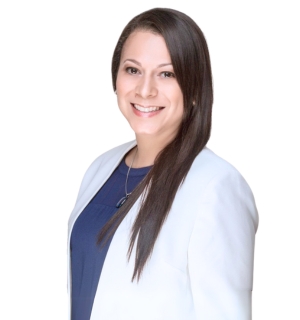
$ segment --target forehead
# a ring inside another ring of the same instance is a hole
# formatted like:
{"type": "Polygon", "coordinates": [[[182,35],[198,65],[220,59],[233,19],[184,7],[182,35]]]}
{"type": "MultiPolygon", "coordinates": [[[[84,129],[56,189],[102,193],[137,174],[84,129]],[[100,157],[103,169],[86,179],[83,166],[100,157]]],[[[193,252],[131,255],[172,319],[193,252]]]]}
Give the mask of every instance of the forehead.
{"type": "Polygon", "coordinates": [[[171,61],[170,55],[164,39],[161,35],[153,33],[149,31],[134,31],[128,38],[124,44],[121,57],[121,63],[126,59],[134,59],[142,63],[150,63],[152,62],[156,64],[165,63],[170,63],[171,61]]]}

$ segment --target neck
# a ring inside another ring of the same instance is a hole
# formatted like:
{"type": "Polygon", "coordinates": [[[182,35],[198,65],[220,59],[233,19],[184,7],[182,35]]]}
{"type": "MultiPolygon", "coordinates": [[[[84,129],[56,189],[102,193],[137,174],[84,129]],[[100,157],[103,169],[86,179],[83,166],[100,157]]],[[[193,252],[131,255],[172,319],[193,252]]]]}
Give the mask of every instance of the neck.
{"type": "MultiPolygon", "coordinates": [[[[138,150],[133,163],[132,168],[140,168],[150,166],[154,164],[154,161],[159,152],[170,142],[165,140],[162,141],[157,138],[150,137],[144,136],[136,136],[137,146],[138,150]]],[[[136,151],[134,147],[128,154],[125,160],[126,164],[130,166],[136,151]]]]}

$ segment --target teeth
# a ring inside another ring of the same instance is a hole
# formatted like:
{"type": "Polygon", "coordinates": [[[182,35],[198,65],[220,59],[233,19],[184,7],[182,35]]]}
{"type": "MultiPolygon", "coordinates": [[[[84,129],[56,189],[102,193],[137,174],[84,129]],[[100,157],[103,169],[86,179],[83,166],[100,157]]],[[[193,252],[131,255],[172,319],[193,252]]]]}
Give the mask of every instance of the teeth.
{"type": "Polygon", "coordinates": [[[160,110],[160,107],[143,107],[139,105],[135,104],[133,104],[134,108],[142,112],[145,112],[146,113],[160,110]]]}

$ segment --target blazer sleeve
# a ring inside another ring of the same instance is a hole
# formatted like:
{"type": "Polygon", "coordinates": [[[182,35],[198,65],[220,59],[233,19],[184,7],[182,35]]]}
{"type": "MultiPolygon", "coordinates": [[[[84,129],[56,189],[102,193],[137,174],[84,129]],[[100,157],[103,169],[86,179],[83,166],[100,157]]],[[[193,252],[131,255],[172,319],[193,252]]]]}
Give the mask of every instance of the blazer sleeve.
{"type": "Polygon", "coordinates": [[[198,320],[251,320],[251,300],[253,277],[254,247],[255,235],[258,224],[258,217],[254,199],[251,190],[241,175],[235,169],[219,175],[210,182],[197,208],[197,216],[190,240],[188,252],[188,268],[192,293],[198,320]]]}

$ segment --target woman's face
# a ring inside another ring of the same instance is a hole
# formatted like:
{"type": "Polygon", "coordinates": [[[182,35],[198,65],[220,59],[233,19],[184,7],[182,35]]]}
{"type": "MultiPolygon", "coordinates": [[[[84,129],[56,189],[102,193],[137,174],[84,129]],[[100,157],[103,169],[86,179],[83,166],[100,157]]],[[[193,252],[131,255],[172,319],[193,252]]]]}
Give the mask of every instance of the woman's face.
{"type": "Polygon", "coordinates": [[[127,120],[137,136],[147,135],[170,141],[174,138],[177,132],[183,116],[183,95],[176,79],[168,50],[165,41],[163,37],[146,31],[136,31],[129,36],[124,45],[121,56],[120,65],[117,76],[116,87],[119,108],[127,120]]]}

